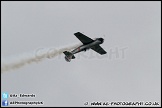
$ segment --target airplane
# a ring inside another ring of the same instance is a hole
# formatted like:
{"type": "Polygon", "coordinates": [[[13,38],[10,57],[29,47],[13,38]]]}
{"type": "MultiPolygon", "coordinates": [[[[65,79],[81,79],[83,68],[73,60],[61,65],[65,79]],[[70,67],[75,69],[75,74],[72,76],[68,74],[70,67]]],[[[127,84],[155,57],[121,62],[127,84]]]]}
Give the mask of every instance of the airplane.
{"type": "Polygon", "coordinates": [[[82,45],[70,52],[66,51],[62,52],[65,54],[65,59],[68,63],[69,61],[70,63],[71,59],[75,59],[75,58],[74,54],[78,53],[82,51],[86,51],[86,50],[91,48],[93,50],[102,55],[108,53],[99,45],[101,44],[105,41],[104,40],[103,38],[97,38],[94,40],[79,32],[73,34],[84,44],[82,45]]]}

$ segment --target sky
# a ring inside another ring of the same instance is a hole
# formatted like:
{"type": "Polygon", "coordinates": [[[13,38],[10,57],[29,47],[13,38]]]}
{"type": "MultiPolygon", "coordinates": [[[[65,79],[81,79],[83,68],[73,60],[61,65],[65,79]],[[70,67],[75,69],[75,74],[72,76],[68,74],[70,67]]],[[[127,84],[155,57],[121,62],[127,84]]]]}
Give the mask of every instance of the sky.
{"type": "MultiPolygon", "coordinates": [[[[35,52],[47,48],[56,48],[68,46],[74,43],[80,43],[73,33],[80,32],[93,39],[101,37],[104,38],[104,42],[101,46],[108,53],[105,55],[100,55],[92,50],[75,54],[76,59],[75,59],[70,62],[66,62],[64,58],[64,53],[54,58],[47,58],[38,63],[33,63],[17,69],[1,73],[1,93],[6,92],[9,94],[34,94],[37,96],[33,98],[8,98],[9,101],[43,101],[43,105],[33,105],[37,106],[94,106],[90,103],[97,102],[138,102],[157,102],[161,105],[161,2],[156,1],[148,2],[131,2],[94,1],[80,1],[76,2],[70,1],[55,1],[39,2],[25,1],[21,2],[17,1],[1,1],[1,59],[10,58],[19,59],[18,56],[27,53],[35,52]],[[84,104],[88,101],[88,105],[84,104]]],[[[17,105],[9,105],[13,107],[17,105]]],[[[26,105],[18,105],[22,107],[26,105]]]]}

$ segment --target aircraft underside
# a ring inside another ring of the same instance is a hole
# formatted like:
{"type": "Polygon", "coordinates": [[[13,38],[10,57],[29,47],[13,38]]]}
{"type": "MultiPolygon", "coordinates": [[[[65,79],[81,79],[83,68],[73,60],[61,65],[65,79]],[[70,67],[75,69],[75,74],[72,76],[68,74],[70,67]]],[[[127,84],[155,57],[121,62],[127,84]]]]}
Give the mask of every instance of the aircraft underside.
{"type": "Polygon", "coordinates": [[[103,43],[104,39],[102,38],[98,38],[94,40],[86,36],[79,32],[75,33],[74,35],[84,44],[82,45],[70,52],[66,51],[62,52],[65,54],[65,59],[68,63],[69,61],[70,63],[71,59],[75,59],[75,58],[74,54],[78,53],[82,51],[86,51],[86,50],[91,48],[93,50],[102,55],[108,53],[99,45],[103,43]]]}

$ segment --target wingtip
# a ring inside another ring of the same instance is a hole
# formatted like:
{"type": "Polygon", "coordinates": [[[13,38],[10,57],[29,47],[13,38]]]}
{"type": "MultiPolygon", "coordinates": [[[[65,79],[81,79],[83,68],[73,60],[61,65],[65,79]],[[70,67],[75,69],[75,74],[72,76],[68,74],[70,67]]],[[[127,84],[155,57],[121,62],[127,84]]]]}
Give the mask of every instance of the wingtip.
{"type": "Polygon", "coordinates": [[[107,53],[107,52],[104,53],[100,55],[108,54],[107,53]]]}
{"type": "Polygon", "coordinates": [[[74,35],[79,33],[81,32],[77,32],[75,33],[74,34],[74,35]]]}

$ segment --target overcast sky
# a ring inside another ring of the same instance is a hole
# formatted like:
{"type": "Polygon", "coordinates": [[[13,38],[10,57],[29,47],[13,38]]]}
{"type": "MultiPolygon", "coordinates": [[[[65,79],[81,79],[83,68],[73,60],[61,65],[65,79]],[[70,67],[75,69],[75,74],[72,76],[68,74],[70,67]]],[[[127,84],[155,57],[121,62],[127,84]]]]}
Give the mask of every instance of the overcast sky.
{"type": "Polygon", "coordinates": [[[44,106],[84,106],[84,102],[89,102],[89,107],[92,102],[132,101],[130,102],[142,101],[161,102],[161,23],[161,2],[102,2],[97,1],[95,2],[81,2],[83,1],[75,2],[71,1],[53,2],[48,1],[46,2],[18,2],[20,1],[10,2],[2,1],[1,6],[1,58],[7,58],[14,55],[20,55],[26,52],[31,52],[41,48],[46,48],[51,47],[56,48],[74,43],[79,43],[80,41],[73,34],[77,32],[80,32],[88,36],[93,39],[95,38],[102,37],[105,39],[104,43],[101,45],[108,53],[102,56],[90,50],[76,54],[76,58],[69,63],[65,61],[63,54],[52,59],[46,59],[39,63],[34,63],[23,67],[19,69],[10,71],[2,74],[1,79],[1,92],[8,92],[9,94],[16,93],[35,94],[36,98],[29,99],[27,98],[20,99],[14,98],[8,98],[9,101],[21,100],[44,101],[44,106]]]}

